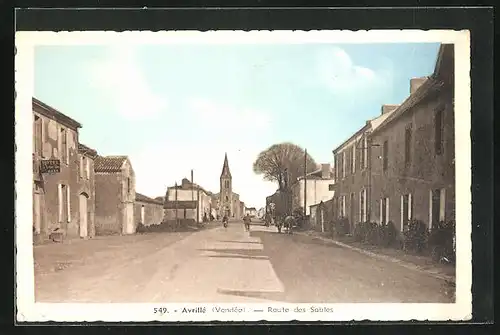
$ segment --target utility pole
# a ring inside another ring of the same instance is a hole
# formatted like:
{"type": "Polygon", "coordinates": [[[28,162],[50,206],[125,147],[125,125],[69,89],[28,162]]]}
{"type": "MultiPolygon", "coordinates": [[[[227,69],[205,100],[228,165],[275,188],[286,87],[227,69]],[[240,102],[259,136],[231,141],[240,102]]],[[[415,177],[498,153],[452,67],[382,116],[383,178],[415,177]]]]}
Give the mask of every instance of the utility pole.
{"type": "Polygon", "coordinates": [[[306,218],[306,213],[307,213],[306,209],[307,203],[307,149],[305,149],[304,156],[304,207],[303,211],[304,219],[306,218]]]}
{"type": "Polygon", "coordinates": [[[178,198],[177,181],[175,184],[175,195],[174,199],[175,207],[175,226],[177,229],[178,225],[178,198]]]}

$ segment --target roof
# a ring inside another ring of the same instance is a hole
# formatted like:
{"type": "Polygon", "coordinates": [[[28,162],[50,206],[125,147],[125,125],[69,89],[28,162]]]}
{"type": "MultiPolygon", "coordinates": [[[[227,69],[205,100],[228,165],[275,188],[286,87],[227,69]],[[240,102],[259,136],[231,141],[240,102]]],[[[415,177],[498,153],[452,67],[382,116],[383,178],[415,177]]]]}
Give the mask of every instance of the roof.
{"type": "Polygon", "coordinates": [[[411,109],[423,100],[431,95],[439,92],[444,85],[444,83],[440,78],[440,71],[442,67],[442,63],[445,61],[453,61],[454,48],[453,44],[441,44],[439,49],[435,67],[433,74],[412,94],[384,121],[373,133],[377,132],[383,129],[396,119],[411,109]]]}
{"type": "Polygon", "coordinates": [[[136,192],[135,195],[135,200],[137,201],[149,203],[161,205],[163,205],[163,202],[146,196],[140,193],[136,192]]]}
{"type": "Polygon", "coordinates": [[[169,200],[164,202],[164,209],[196,209],[197,205],[197,201],[196,200],[192,201],[191,200],[185,201],[171,201],[169,200]]]}
{"type": "Polygon", "coordinates": [[[434,93],[437,93],[444,83],[431,77],[430,77],[412,94],[383,122],[375,129],[372,130],[372,135],[384,129],[394,120],[398,118],[405,113],[410,110],[424,99],[434,93]]]}
{"type": "Polygon", "coordinates": [[[97,156],[94,162],[94,171],[97,172],[120,172],[124,163],[128,158],[127,156],[97,156]]]}
{"type": "Polygon", "coordinates": [[[256,208],[254,207],[248,207],[245,209],[250,210],[256,210],[256,208]]]}
{"type": "Polygon", "coordinates": [[[92,158],[96,158],[97,156],[97,151],[81,143],[79,143],[78,146],[78,150],[80,154],[83,154],[88,156],[92,158]]]}
{"type": "Polygon", "coordinates": [[[221,173],[221,177],[225,175],[231,177],[231,175],[228,162],[227,153],[225,153],[224,163],[223,164],[223,168],[221,173]]]}
{"type": "Polygon", "coordinates": [[[37,112],[60,123],[65,125],[75,130],[82,127],[80,123],[66,115],[60,112],[54,108],[33,97],[32,98],[32,109],[37,112]]]}

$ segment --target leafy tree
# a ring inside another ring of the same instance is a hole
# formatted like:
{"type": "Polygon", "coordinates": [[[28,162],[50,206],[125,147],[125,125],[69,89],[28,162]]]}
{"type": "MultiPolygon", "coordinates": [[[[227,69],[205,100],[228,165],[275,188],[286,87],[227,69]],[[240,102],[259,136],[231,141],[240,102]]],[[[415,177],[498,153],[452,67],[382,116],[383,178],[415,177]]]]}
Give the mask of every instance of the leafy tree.
{"type": "MultiPolygon", "coordinates": [[[[278,182],[279,190],[284,190],[298,178],[304,175],[304,168],[305,150],[292,143],[286,142],[284,143],[274,144],[259,154],[253,165],[253,169],[256,174],[263,175],[263,180],[274,181],[278,182]]],[[[318,169],[318,165],[311,156],[307,153],[307,174],[318,169]]]]}

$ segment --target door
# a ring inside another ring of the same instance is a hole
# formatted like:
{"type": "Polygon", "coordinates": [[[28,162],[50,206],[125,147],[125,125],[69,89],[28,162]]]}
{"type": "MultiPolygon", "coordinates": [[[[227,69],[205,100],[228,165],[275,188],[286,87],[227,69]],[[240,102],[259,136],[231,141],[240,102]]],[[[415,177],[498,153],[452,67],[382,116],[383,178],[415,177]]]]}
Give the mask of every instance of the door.
{"type": "Polygon", "coordinates": [[[125,204],[124,213],[124,218],[123,233],[126,234],[133,234],[135,231],[134,218],[133,203],[127,203],[125,204]]]}
{"type": "Polygon", "coordinates": [[[79,197],[79,225],[80,237],[84,238],[88,236],[88,217],[87,204],[88,198],[86,194],[82,193],[79,197]]]}
{"type": "Polygon", "coordinates": [[[40,234],[41,228],[41,194],[39,193],[34,193],[33,214],[33,228],[34,232],[36,235],[40,234]]]}

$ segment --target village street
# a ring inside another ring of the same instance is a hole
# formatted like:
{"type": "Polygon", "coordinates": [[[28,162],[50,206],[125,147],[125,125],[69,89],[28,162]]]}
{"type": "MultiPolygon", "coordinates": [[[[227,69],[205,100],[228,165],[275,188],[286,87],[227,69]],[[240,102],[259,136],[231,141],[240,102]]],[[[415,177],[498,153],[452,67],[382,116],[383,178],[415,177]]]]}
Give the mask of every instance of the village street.
{"type": "Polygon", "coordinates": [[[73,245],[58,244],[34,246],[35,262],[36,302],[43,302],[243,302],[329,302],[333,303],[368,302],[451,302],[451,295],[445,282],[422,273],[410,270],[393,263],[375,259],[351,250],[322,242],[310,236],[278,234],[274,226],[265,227],[260,223],[253,223],[250,233],[245,231],[242,223],[232,221],[226,230],[217,223],[211,223],[212,228],[195,232],[177,233],[155,233],[116,237],[104,237],[86,241],[78,241],[73,245]]]}

